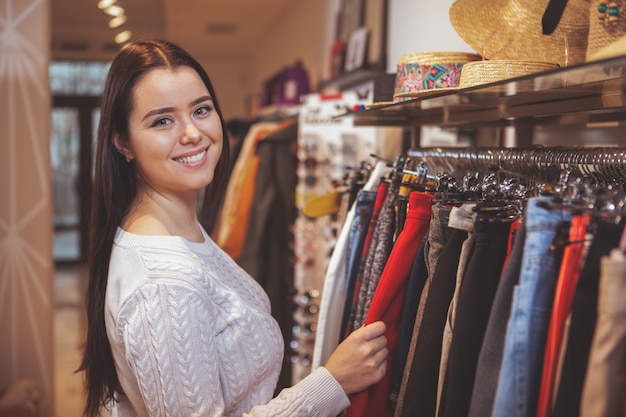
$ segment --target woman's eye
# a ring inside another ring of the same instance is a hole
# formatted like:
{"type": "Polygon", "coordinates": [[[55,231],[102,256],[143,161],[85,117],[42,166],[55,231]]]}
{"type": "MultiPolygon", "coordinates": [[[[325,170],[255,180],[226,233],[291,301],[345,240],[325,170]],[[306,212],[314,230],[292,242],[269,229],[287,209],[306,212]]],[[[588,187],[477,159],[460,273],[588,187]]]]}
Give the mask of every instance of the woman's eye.
{"type": "Polygon", "coordinates": [[[158,118],[160,119],[156,119],[153,123],[152,126],[155,127],[165,126],[172,122],[171,121],[171,120],[167,118],[158,118]]]}
{"type": "Polygon", "coordinates": [[[194,114],[197,115],[201,115],[208,114],[212,109],[210,106],[206,105],[207,106],[202,106],[195,110],[194,114]]]}

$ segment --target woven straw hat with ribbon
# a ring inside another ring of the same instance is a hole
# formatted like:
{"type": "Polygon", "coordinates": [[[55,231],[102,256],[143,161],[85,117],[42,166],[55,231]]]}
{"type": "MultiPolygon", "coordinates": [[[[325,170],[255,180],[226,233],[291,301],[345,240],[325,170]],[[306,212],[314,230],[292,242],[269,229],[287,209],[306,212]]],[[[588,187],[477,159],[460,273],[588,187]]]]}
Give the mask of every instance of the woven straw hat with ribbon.
{"type": "Polygon", "coordinates": [[[590,2],[590,7],[589,18],[590,16],[587,56],[587,60],[590,61],[606,57],[625,54],[626,50],[623,38],[626,34],[626,0],[595,0],[590,2]]]}
{"type": "Polygon", "coordinates": [[[544,34],[542,22],[549,0],[457,0],[451,7],[449,12],[451,23],[455,30],[464,41],[485,58],[507,60],[521,60],[559,64],[563,67],[573,64],[585,62],[589,24],[589,0],[568,0],[555,29],[548,35],[544,34]]]}
{"type": "Polygon", "coordinates": [[[603,59],[607,59],[616,57],[621,56],[626,56],[626,34],[620,38],[604,47],[601,48],[592,54],[588,55],[588,61],[595,61],[603,59]]]}
{"type": "Polygon", "coordinates": [[[541,72],[558,69],[558,64],[529,61],[513,60],[483,60],[469,63],[465,65],[462,71],[459,89],[463,89],[485,84],[522,77],[528,75],[541,72]]]}
{"type": "Polygon", "coordinates": [[[483,60],[466,63],[462,69],[459,84],[457,87],[444,88],[436,91],[442,93],[449,91],[454,91],[458,92],[469,88],[517,78],[536,73],[559,69],[558,64],[516,60],[483,60]]]}
{"type": "MultiPolygon", "coordinates": [[[[458,78],[454,85],[444,86],[422,90],[415,90],[394,95],[395,102],[403,100],[418,99],[422,99],[438,95],[443,95],[448,92],[460,92],[470,88],[479,86],[517,78],[541,72],[549,71],[558,69],[559,65],[555,63],[551,63],[516,60],[473,60],[462,64],[458,78]]],[[[393,104],[393,102],[380,102],[368,105],[367,108],[374,108],[393,104]]],[[[494,86],[495,89],[499,89],[499,86],[494,86]]]]}

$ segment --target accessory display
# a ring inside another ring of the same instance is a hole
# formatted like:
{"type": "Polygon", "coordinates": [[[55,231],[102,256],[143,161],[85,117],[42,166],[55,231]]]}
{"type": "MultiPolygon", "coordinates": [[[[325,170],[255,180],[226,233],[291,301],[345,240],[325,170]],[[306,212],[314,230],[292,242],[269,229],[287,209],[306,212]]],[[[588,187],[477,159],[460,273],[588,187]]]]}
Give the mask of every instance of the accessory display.
{"type": "Polygon", "coordinates": [[[457,0],[451,7],[449,12],[452,25],[461,38],[476,51],[487,59],[516,60],[525,60],[537,62],[555,63],[563,67],[573,64],[585,62],[589,24],[589,3],[585,0],[569,0],[558,23],[556,30],[550,35],[543,35],[542,20],[549,0],[457,0]]]}
{"type": "MultiPolygon", "coordinates": [[[[454,87],[441,88],[434,90],[429,94],[422,94],[421,92],[407,93],[398,96],[406,99],[423,98],[434,95],[431,93],[445,94],[443,93],[454,91],[458,92],[469,88],[525,76],[530,74],[559,69],[558,65],[554,63],[508,60],[485,60],[481,61],[474,61],[464,64],[461,70],[458,86],[454,87]]],[[[494,86],[494,88],[499,88],[499,86],[494,86]]]]}

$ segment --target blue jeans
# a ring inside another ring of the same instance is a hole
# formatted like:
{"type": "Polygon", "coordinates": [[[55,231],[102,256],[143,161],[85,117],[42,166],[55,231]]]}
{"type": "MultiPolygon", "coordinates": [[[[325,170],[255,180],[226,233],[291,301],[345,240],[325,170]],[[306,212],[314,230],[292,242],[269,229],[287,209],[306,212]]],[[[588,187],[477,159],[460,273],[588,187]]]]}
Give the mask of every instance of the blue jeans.
{"type": "Polygon", "coordinates": [[[352,301],[363,249],[365,237],[367,232],[372,214],[377,192],[375,191],[360,190],[357,195],[355,202],[355,214],[351,224],[348,239],[348,259],[346,277],[347,286],[346,295],[346,302],[343,313],[339,341],[343,340],[348,323],[351,306],[352,301]]]}
{"type": "Polygon", "coordinates": [[[563,250],[562,245],[555,248],[550,247],[560,230],[564,230],[567,236],[568,227],[560,227],[571,219],[571,213],[541,207],[538,203],[543,201],[548,202],[549,198],[538,197],[529,199],[525,218],[526,226],[526,234],[519,282],[514,289],[511,313],[507,326],[504,349],[492,417],[535,417],[536,408],[543,364],[544,353],[553,299],[563,250]]]}

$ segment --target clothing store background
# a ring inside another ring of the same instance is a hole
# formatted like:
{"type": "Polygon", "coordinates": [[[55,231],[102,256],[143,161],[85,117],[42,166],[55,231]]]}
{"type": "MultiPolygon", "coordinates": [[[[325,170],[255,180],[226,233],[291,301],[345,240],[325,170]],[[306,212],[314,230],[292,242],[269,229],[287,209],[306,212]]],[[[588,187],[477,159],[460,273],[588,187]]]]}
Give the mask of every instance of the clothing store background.
{"type": "MultiPolygon", "coordinates": [[[[41,416],[53,416],[54,372],[52,364],[53,295],[52,206],[49,154],[50,127],[47,116],[50,112],[48,64],[50,59],[50,0],[0,0],[0,39],[7,40],[0,42],[0,99],[1,103],[0,152],[0,256],[0,302],[2,317],[0,332],[5,336],[0,344],[0,391],[24,377],[33,378],[42,389],[41,416]]],[[[214,78],[227,119],[245,116],[247,94],[260,90],[262,80],[301,57],[310,73],[313,85],[322,80],[326,72],[334,27],[333,15],[340,0],[309,0],[295,2],[252,56],[237,66],[238,70],[217,60],[204,58],[203,63],[214,78]]],[[[406,53],[423,50],[470,50],[453,31],[448,18],[448,9],[452,1],[444,0],[426,13],[419,11],[426,3],[406,0],[389,1],[387,68],[394,73],[397,58],[406,53]]]]}

